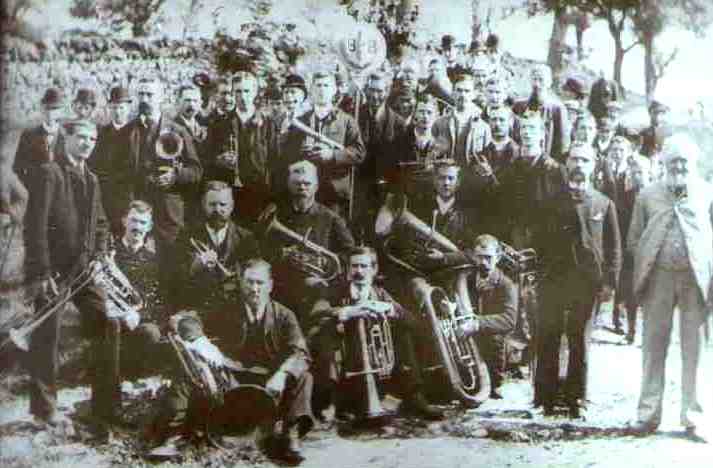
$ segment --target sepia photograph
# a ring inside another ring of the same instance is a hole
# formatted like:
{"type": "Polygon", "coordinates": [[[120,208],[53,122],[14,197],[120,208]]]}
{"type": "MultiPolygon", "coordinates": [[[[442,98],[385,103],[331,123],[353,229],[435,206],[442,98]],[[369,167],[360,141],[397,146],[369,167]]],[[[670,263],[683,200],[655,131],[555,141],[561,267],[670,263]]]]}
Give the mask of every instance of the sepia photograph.
{"type": "Polygon", "coordinates": [[[713,62],[707,59],[713,33],[713,1],[702,0],[1,0],[0,30],[0,465],[10,468],[147,467],[185,468],[298,466],[308,468],[710,467],[713,462],[713,109],[713,62]]]}

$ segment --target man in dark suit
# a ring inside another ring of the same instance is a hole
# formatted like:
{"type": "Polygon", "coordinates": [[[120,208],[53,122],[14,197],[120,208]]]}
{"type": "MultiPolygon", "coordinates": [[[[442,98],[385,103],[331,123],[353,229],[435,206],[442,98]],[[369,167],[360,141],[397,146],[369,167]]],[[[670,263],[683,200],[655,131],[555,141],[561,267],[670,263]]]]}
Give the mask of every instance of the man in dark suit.
{"type": "Polygon", "coordinates": [[[232,85],[237,104],[234,111],[229,118],[217,120],[209,127],[206,142],[206,149],[203,159],[207,179],[227,182],[233,187],[236,198],[236,213],[251,224],[255,222],[258,216],[268,203],[271,198],[269,180],[268,159],[271,137],[271,126],[269,120],[263,116],[260,110],[256,108],[255,101],[258,94],[258,79],[252,72],[240,72],[233,78],[232,85]]]}
{"type": "Polygon", "coordinates": [[[111,177],[126,181],[124,186],[113,185],[112,196],[123,197],[128,200],[141,199],[152,205],[154,212],[154,222],[159,262],[159,275],[162,293],[169,301],[176,296],[173,289],[176,263],[173,250],[176,238],[186,222],[186,207],[202,176],[203,170],[195,149],[193,139],[183,128],[163,115],[161,108],[163,100],[163,86],[157,81],[146,77],[138,82],[139,116],[126,125],[126,131],[119,140],[122,150],[117,152],[111,164],[111,177]],[[158,152],[162,152],[170,158],[161,158],[158,152]]]}
{"type": "Polygon", "coordinates": [[[655,158],[659,153],[667,136],[671,133],[669,125],[670,113],[670,108],[659,100],[653,99],[649,105],[648,110],[650,118],[650,126],[646,128],[641,132],[640,137],[642,146],[641,153],[645,156],[651,159],[655,158]]]}
{"type": "Polygon", "coordinates": [[[622,258],[621,239],[615,206],[611,200],[591,187],[590,179],[594,168],[595,159],[594,150],[588,145],[577,145],[571,148],[567,160],[567,188],[546,201],[541,220],[536,227],[534,248],[542,260],[542,275],[536,333],[537,364],[534,401],[536,406],[543,406],[545,415],[552,415],[561,396],[571,417],[579,418],[587,396],[588,342],[593,308],[597,295],[603,303],[611,298],[618,281],[622,258]],[[567,334],[569,350],[569,361],[564,386],[560,386],[559,369],[561,336],[567,334]]]}
{"type": "MultiPolygon", "coordinates": [[[[91,271],[97,263],[92,260],[106,253],[108,232],[106,220],[101,203],[101,191],[96,176],[86,167],[86,161],[93,152],[96,141],[96,126],[88,121],[71,121],[65,125],[66,138],[65,145],[55,161],[46,163],[37,168],[26,218],[26,277],[37,286],[36,307],[43,307],[57,291],[52,275],[59,273],[61,284],[68,284],[84,271],[91,271]]],[[[59,310],[37,329],[32,336],[28,363],[32,378],[30,398],[30,411],[38,420],[55,426],[59,421],[56,409],[59,328],[61,315],[59,310]]],[[[103,338],[113,324],[106,318],[105,295],[99,287],[89,281],[72,299],[80,311],[83,335],[92,338],[93,362],[89,368],[93,370],[91,409],[93,417],[103,419],[110,416],[109,411],[112,405],[112,393],[104,374],[108,366],[108,347],[103,338]]]]}
{"type": "Polygon", "coordinates": [[[16,150],[13,169],[25,187],[32,193],[32,183],[36,178],[35,172],[42,164],[52,161],[59,149],[63,146],[59,122],[65,111],[64,95],[60,89],[54,88],[48,88],[41,101],[42,115],[42,123],[37,126],[22,132],[16,150]]]}
{"type": "Polygon", "coordinates": [[[122,220],[123,213],[131,199],[131,193],[124,189],[134,182],[126,179],[134,174],[127,172],[114,171],[115,166],[120,163],[119,159],[125,156],[126,149],[124,145],[128,139],[127,125],[132,105],[132,100],[126,87],[113,87],[110,92],[108,104],[111,120],[107,125],[99,129],[95,154],[89,161],[90,166],[97,176],[102,190],[103,200],[102,200],[110,225],[111,231],[116,237],[121,236],[123,231],[122,220]]]}
{"type": "MultiPolygon", "coordinates": [[[[231,219],[234,203],[231,187],[223,181],[208,181],[205,186],[201,205],[202,209],[201,218],[184,230],[179,236],[177,247],[178,261],[181,265],[181,289],[184,298],[181,302],[182,307],[197,308],[209,315],[216,309],[225,308],[234,297],[234,276],[239,276],[243,264],[247,259],[259,256],[258,244],[251,232],[235,224],[231,219]]],[[[210,328],[210,320],[204,319],[205,324],[210,328]]]]}
{"type": "Polygon", "coordinates": [[[178,95],[178,113],[175,118],[176,123],[184,128],[193,140],[198,155],[201,160],[203,159],[203,145],[206,139],[206,127],[199,123],[197,117],[200,110],[201,96],[201,91],[197,86],[191,85],[184,85],[179,88],[178,95]]]}

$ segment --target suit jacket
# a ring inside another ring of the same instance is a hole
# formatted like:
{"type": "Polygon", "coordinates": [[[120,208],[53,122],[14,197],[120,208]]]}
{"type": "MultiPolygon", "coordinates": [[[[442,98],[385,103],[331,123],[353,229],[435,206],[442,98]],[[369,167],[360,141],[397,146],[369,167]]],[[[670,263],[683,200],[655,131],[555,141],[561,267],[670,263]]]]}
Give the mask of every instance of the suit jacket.
{"type": "Polygon", "coordinates": [[[102,203],[105,209],[112,233],[118,238],[123,235],[123,230],[122,218],[133,196],[132,191],[126,189],[136,182],[130,178],[136,175],[128,170],[116,170],[126,166],[129,162],[121,159],[126,157],[126,143],[129,139],[127,125],[117,130],[111,123],[100,128],[98,132],[97,143],[93,154],[88,163],[92,170],[97,175],[103,196],[102,203]]]}
{"type": "Polygon", "coordinates": [[[127,124],[118,141],[120,149],[115,152],[111,161],[107,161],[111,169],[112,179],[124,181],[125,185],[121,186],[113,184],[112,196],[118,196],[128,200],[141,199],[152,204],[157,237],[161,240],[174,241],[185,222],[186,199],[191,197],[202,177],[203,170],[195,149],[193,140],[185,129],[163,116],[152,129],[145,129],[138,117],[127,124]],[[168,130],[178,133],[184,142],[183,149],[177,160],[182,165],[178,170],[175,184],[167,190],[158,189],[149,182],[148,176],[154,172],[156,163],[155,144],[160,133],[168,130]],[[142,147],[142,136],[149,131],[146,144],[142,147]]]}
{"type": "Polygon", "coordinates": [[[683,201],[678,201],[667,187],[665,181],[657,182],[643,189],[636,200],[627,239],[627,249],[634,255],[634,292],[639,298],[645,291],[649,275],[656,264],[658,254],[664,241],[670,225],[677,217],[682,229],[692,270],[698,287],[704,300],[710,300],[713,272],[713,187],[708,183],[701,180],[697,180],[688,187],[688,195],[683,201]]]}
{"type": "Polygon", "coordinates": [[[404,119],[394,112],[388,105],[384,106],[383,115],[379,121],[372,123],[374,119],[367,105],[363,105],[359,115],[359,125],[366,149],[366,158],[359,168],[359,178],[367,184],[372,184],[381,179],[385,179],[385,174],[388,169],[393,166],[392,160],[396,158],[396,152],[395,143],[407,129],[404,119]]]}
{"type": "Polygon", "coordinates": [[[491,140],[491,131],[489,126],[481,119],[471,118],[465,129],[467,133],[463,154],[465,155],[466,160],[462,160],[457,156],[461,153],[456,148],[456,122],[455,118],[452,114],[440,118],[433,124],[432,131],[433,135],[443,147],[448,148],[448,157],[455,160],[460,166],[465,166],[471,161],[467,160],[477,154],[480,154],[491,140]]]}
{"type": "Polygon", "coordinates": [[[101,202],[101,190],[96,176],[86,167],[84,177],[60,155],[55,162],[43,164],[36,172],[36,178],[25,219],[26,237],[26,274],[29,279],[40,279],[49,277],[54,272],[65,274],[72,272],[79,272],[95,254],[106,251],[108,236],[108,225],[101,202]]]}
{"type": "Polygon", "coordinates": [[[484,335],[501,334],[509,334],[514,328],[517,316],[518,299],[517,286],[501,269],[497,268],[484,283],[478,283],[474,274],[468,276],[468,288],[471,298],[471,302],[476,309],[480,324],[479,333],[484,335]]]}
{"type": "Polygon", "coordinates": [[[203,161],[203,154],[206,144],[207,132],[207,128],[199,119],[197,115],[195,118],[195,125],[189,123],[183,116],[179,114],[174,119],[175,123],[185,130],[193,140],[195,148],[200,160],[203,161]]]}
{"type": "Polygon", "coordinates": [[[553,284],[570,278],[572,274],[578,274],[589,279],[594,287],[605,285],[616,288],[622,264],[621,239],[616,209],[612,201],[598,191],[592,189],[585,193],[581,201],[574,201],[568,191],[563,190],[547,201],[541,214],[542,218],[534,236],[536,250],[540,259],[545,280],[553,284]]]}
{"type": "Polygon", "coordinates": [[[25,130],[21,133],[15,155],[14,163],[13,167],[14,171],[28,190],[32,191],[32,183],[35,177],[35,173],[42,164],[52,161],[56,155],[63,151],[63,138],[59,129],[54,138],[51,148],[48,147],[47,140],[48,134],[42,124],[38,126],[25,130]]]}

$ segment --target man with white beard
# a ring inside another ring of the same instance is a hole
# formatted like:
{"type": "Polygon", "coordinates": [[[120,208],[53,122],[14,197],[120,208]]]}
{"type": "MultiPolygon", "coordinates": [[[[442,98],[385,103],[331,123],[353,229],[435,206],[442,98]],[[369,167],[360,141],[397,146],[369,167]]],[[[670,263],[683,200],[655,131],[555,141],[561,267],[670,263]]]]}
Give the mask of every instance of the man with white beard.
{"type": "Polygon", "coordinates": [[[661,421],[665,382],[665,360],[673,326],[673,310],[679,308],[682,361],[682,392],[680,420],[688,435],[700,435],[701,425],[705,417],[697,396],[697,374],[701,349],[701,339],[710,305],[713,267],[713,188],[699,177],[697,165],[700,157],[700,149],[687,135],[677,134],[666,139],[660,154],[665,167],[665,178],[641,191],[636,201],[628,234],[627,247],[634,257],[633,289],[644,310],[643,337],[643,374],[637,421],[630,427],[635,434],[644,435],[655,432],[661,421]]]}

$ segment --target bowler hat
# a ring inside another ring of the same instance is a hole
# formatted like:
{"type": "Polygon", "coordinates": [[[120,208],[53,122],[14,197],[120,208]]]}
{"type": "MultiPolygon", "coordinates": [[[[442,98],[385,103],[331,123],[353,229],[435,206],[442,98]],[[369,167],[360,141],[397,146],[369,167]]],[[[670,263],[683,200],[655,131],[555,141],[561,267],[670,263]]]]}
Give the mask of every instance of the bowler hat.
{"type": "Polygon", "coordinates": [[[649,113],[651,114],[659,112],[666,112],[670,110],[669,106],[665,105],[665,104],[658,100],[655,99],[650,102],[648,109],[649,113]]]}
{"type": "Polygon", "coordinates": [[[307,90],[306,86],[305,81],[300,75],[295,74],[291,74],[285,77],[285,81],[282,87],[283,90],[289,88],[296,88],[302,90],[305,95],[307,95],[307,90]]]}
{"type": "Polygon", "coordinates": [[[92,89],[84,88],[80,88],[77,92],[75,99],[75,102],[78,102],[84,104],[96,105],[97,101],[96,94],[92,89]]]}
{"type": "Polygon", "coordinates": [[[109,103],[115,104],[123,102],[131,102],[132,100],[128,89],[122,86],[118,86],[110,89],[109,103]]]}
{"type": "Polygon", "coordinates": [[[453,47],[455,43],[455,38],[453,35],[447,34],[442,37],[441,42],[441,49],[444,50],[449,49],[453,47]]]}
{"type": "Polygon", "coordinates": [[[62,92],[59,88],[48,88],[45,93],[41,101],[42,105],[48,108],[61,108],[64,104],[64,96],[62,92]]]}
{"type": "Polygon", "coordinates": [[[583,78],[576,77],[569,77],[563,86],[563,90],[571,92],[577,99],[583,99],[589,94],[589,90],[587,85],[583,78]]]}

